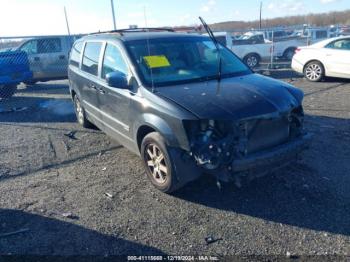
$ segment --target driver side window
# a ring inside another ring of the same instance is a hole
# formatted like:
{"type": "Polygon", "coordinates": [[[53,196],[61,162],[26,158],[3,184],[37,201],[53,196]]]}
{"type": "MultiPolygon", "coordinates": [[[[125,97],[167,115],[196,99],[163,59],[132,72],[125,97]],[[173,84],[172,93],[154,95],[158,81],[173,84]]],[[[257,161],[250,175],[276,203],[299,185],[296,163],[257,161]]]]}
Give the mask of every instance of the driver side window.
{"type": "Polygon", "coordinates": [[[126,76],[128,73],[128,67],[120,51],[116,46],[109,44],[107,44],[105,51],[102,68],[102,79],[106,79],[106,75],[109,73],[118,71],[124,73],[126,76]]]}

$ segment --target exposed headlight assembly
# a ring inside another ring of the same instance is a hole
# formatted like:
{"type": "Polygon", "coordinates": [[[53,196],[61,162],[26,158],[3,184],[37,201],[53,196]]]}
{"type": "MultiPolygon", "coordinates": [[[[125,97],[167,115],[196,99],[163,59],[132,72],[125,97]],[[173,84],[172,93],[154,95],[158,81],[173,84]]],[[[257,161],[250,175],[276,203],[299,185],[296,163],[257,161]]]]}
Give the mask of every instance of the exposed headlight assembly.
{"type": "Polygon", "coordinates": [[[219,168],[221,165],[229,163],[232,161],[232,157],[234,150],[233,146],[235,141],[234,133],[232,127],[232,123],[226,122],[222,122],[211,120],[203,120],[195,125],[193,121],[194,126],[191,126],[191,139],[190,137],[191,145],[191,154],[194,158],[199,166],[210,170],[219,168]]]}

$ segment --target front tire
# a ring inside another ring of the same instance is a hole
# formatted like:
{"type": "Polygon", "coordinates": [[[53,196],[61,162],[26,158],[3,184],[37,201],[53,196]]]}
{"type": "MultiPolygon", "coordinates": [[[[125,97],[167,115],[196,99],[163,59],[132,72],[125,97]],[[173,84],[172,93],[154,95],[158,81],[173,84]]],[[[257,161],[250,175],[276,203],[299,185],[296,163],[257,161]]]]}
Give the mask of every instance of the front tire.
{"type": "Polygon", "coordinates": [[[249,54],[245,56],[243,60],[245,64],[251,68],[255,68],[255,67],[259,66],[260,61],[260,57],[256,54],[249,54]]]}
{"type": "Polygon", "coordinates": [[[318,82],[322,80],[324,78],[325,72],[323,65],[320,62],[316,61],[312,61],[307,64],[304,69],[304,75],[306,78],[308,80],[312,82],[318,82]]]}
{"type": "Polygon", "coordinates": [[[78,95],[74,95],[74,99],[73,97],[75,112],[76,116],[79,124],[84,127],[87,128],[93,127],[90,121],[86,118],[86,114],[84,108],[83,108],[79,99],[77,96],[78,95]]]}
{"type": "Polygon", "coordinates": [[[168,148],[163,137],[157,132],[152,132],[144,137],[141,146],[141,155],[146,171],[147,175],[154,187],[161,191],[165,193],[170,193],[178,189],[179,184],[176,178],[176,173],[173,162],[170,156],[168,148]]]}
{"type": "Polygon", "coordinates": [[[11,98],[15,93],[17,89],[17,85],[0,85],[0,98],[4,99],[11,98]]]}

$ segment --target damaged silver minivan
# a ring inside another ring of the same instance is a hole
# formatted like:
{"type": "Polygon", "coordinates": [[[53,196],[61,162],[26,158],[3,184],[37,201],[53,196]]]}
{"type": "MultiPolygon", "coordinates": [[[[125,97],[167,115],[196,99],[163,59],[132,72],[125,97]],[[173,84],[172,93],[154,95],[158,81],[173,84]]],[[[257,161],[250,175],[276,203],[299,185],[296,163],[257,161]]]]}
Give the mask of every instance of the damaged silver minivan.
{"type": "Polygon", "coordinates": [[[267,173],[288,164],[296,159],[298,155],[308,144],[309,138],[303,127],[304,114],[302,104],[303,92],[289,84],[254,73],[233,53],[207,36],[174,33],[157,29],[136,29],[132,30],[120,30],[86,36],[75,43],[71,52],[69,70],[70,89],[79,123],[87,128],[92,123],[133,152],[141,156],[148,176],[154,186],[164,192],[172,192],[204,173],[214,174],[219,181],[238,181],[243,177],[267,173]]]}

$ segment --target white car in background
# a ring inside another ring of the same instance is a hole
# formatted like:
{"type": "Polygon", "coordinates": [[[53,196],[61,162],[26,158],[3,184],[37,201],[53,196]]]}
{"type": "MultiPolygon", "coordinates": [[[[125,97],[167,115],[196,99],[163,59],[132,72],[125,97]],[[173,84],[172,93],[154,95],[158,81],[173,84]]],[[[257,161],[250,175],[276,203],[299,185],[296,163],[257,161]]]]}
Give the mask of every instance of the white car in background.
{"type": "Polygon", "coordinates": [[[297,48],[292,60],[292,69],[303,74],[309,80],[314,82],[321,81],[325,77],[331,77],[350,78],[350,36],[345,37],[338,37],[325,40],[310,46],[302,47],[297,48]]]}

